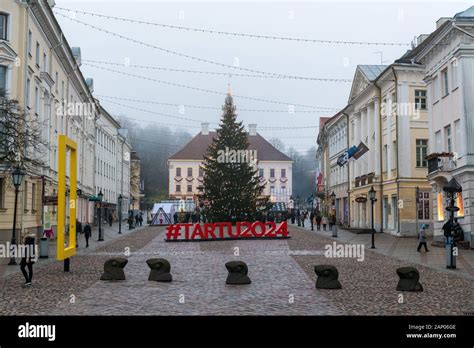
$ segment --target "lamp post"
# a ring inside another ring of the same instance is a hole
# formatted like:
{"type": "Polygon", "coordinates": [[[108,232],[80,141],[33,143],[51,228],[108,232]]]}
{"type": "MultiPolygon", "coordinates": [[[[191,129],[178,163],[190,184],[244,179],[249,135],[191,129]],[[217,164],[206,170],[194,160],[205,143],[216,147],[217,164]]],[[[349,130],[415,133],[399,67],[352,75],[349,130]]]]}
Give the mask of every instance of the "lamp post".
{"type": "Polygon", "coordinates": [[[300,215],[300,198],[298,194],[297,196],[297,226],[301,226],[300,215]]]}
{"type": "Polygon", "coordinates": [[[335,208],[335,201],[336,195],[334,191],[332,191],[331,195],[330,193],[331,203],[331,210],[333,205],[335,208]]]}
{"type": "Polygon", "coordinates": [[[450,213],[449,222],[449,228],[444,229],[444,234],[446,238],[446,261],[448,269],[456,269],[456,259],[454,253],[455,242],[453,234],[454,218],[454,213],[459,210],[459,207],[455,206],[455,200],[458,194],[462,193],[462,188],[456,180],[453,177],[444,188],[443,186],[443,191],[445,192],[449,200],[450,198],[450,205],[445,209],[450,213]]]}
{"type": "Polygon", "coordinates": [[[98,194],[99,204],[99,208],[98,217],[99,221],[98,230],[98,241],[104,241],[103,234],[102,236],[101,221],[101,216],[102,204],[103,194],[101,190],[100,190],[98,194]]]}
{"type": "Polygon", "coordinates": [[[371,216],[372,242],[371,249],[375,249],[374,238],[375,234],[374,221],[374,205],[377,200],[376,197],[376,192],[372,186],[370,190],[368,192],[369,198],[371,202],[371,216]]]}
{"type": "Polygon", "coordinates": [[[123,197],[121,193],[118,198],[119,215],[119,232],[117,233],[121,234],[122,233],[121,230],[122,214],[122,207],[123,197]]]}
{"type": "MultiPolygon", "coordinates": [[[[12,173],[12,178],[15,189],[14,211],[13,222],[12,233],[11,244],[11,248],[12,248],[17,245],[16,240],[16,227],[17,205],[19,191],[19,188],[21,185],[26,174],[22,171],[20,167],[16,167],[16,168],[12,173]]],[[[16,265],[16,255],[12,255],[8,264],[9,265],[16,265]]]]}

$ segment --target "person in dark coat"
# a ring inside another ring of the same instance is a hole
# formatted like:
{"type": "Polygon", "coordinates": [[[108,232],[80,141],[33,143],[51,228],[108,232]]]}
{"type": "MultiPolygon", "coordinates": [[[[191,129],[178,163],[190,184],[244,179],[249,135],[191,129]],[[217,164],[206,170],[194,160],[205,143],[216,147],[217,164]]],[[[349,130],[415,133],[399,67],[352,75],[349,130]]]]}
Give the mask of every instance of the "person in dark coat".
{"type": "Polygon", "coordinates": [[[133,223],[134,219],[132,214],[130,214],[128,218],[129,229],[130,231],[133,227],[133,223]]]}
{"type": "Polygon", "coordinates": [[[92,232],[91,227],[88,223],[84,228],[84,232],[86,243],[86,248],[90,247],[89,246],[89,237],[90,239],[92,232]]]}
{"type": "Polygon", "coordinates": [[[322,218],[320,213],[318,211],[316,215],[317,230],[320,230],[321,228],[321,224],[322,218]]]}
{"type": "Polygon", "coordinates": [[[139,224],[139,218],[138,214],[136,215],[135,216],[135,226],[137,226],[138,228],[139,224]]]}
{"type": "Polygon", "coordinates": [[[142,226],[143,222],[143,217],[141,213],[139,216],[139,225],[142,226]]]}
{"type": "Polygon", "coordinates": [[[20,269],[25,279],[25,282],[23,286],[31,286],[32,282],[33,272],[33,266],[34,262],[32,253],[34,253],[35,236],[33,234],[27,235],[24,240],[24,245],[26,246],[25,251],[26,254],[22,256],[20,264],[20,269]],[[27,273],[26,268],[29,268],[27,273]]]}
{"type": "Polygon", "coordinates": [[[310,217],[311,230],[314,231],[314,225],[313,220],[315,216],[314,211],[315,210],[311,210],[310,217]]]}
{"type": "Polygon", "coordinates": [[[112,215],[113,214],[109,214],[108,217],[109,226],[112,227],[113,220],[112,215]]]}
{"type": "Polygon", "coordinates": [[[173,216],[174,224],[177,224],[178,222],[178,214],[176,211],[173,216]]]}

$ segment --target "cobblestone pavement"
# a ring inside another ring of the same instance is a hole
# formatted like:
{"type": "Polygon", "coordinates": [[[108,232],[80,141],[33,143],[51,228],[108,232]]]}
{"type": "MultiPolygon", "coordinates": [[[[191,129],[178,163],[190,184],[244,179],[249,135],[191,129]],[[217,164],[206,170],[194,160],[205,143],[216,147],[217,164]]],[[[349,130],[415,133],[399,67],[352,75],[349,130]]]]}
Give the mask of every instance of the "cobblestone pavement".
{"type": "MultiPolygon", "coordinates": [[[[376,252],[402,260],[420,264],[433,268],[445,271],[450,273],[474,278],[474,250],[459,250],[459,255],[457,258],[457,269],[452,270],[446,269],[445,252],[444,248],[432,246],[432,238],[428,238],[428,247],[431,252],[417,252],[418,240],[414,237],[405,237],[401,238],[385,233],[376,233],[375,238],[376,252]]],[[[334,240],[354,244],[364,244],[366,248],[370,248],[371,242],[371,234],[356,234],[340,228],[338,228],[338,237],[334,240]]],[[[331,238],[332,231],[317,231],[315,226],[313,233],[330,238],[331,238]]],[[[305,229],[310,230],[309,220],[305,222],[305,229]]]]}
{"type": "Polygon", "coordinates": [[[5,277],[5,284],[0,303],[0,314],[105,315],[353,315],[451,315],[474,310],[473,279],[399,260],[366,249],[364,262],[349,258],[327,259],[324,254],[324,248],[334,240],[302,229],[290,227],[291,240],[245,240],[210,242],[186,242],[170,243],[164,242],[163,227],[151,227],[139,231],[135,231],[95,250],[86,251],[72,259],[70,274],[62,272],[62,264],[56,262],[35,267],[34,285],[30,288],[21,289],[22,278],[19,272],[5,277]],[[395,269],[406,265],[413,265],[418,268],[425,291],[421,293],[403,293],[403,303],[399,303],[399,292],[395,291],[398,280],[395,269]],[[314,264],[334,264],[339,270],[343,290],[315,290],[314,264]],[[125,247],[131,251],[125,271],[127,280],[118,282],[99,281],[104,261],[111,256],[124,256],[125,247]],[[149,270],[145,260],[162,256],[171,262],[172,283],[148,282],[149,270]],[[237,286],[226,285],[227,270],[224,265],[229,260],[242,260],[247,263],[252,284],[237,286]],[[71,304],[71,294],[75,301],[71,304]]]}

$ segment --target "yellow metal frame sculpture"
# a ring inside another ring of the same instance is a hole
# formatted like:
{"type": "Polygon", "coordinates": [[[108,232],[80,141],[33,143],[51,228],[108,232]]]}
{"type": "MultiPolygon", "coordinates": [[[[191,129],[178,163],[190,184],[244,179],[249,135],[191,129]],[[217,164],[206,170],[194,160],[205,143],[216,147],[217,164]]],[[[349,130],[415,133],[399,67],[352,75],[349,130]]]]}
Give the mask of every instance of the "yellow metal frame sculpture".
{"type": "Polygon", "coordinates": [[[77,191],[76,189],[77,181],[76,171],[77,167],[77,146],[76,142],[70,139],[65,135],[58,135],[58,211],[57,244],[57,260],[65,260],[76,254],[76,205],[77,191]],[[65,237],[66,203],[66,172],[67,150],[70,149],[70,192],[69,207],[70,211],[69,232],[69,240],[68,247],[64,247],[65,237]]]}

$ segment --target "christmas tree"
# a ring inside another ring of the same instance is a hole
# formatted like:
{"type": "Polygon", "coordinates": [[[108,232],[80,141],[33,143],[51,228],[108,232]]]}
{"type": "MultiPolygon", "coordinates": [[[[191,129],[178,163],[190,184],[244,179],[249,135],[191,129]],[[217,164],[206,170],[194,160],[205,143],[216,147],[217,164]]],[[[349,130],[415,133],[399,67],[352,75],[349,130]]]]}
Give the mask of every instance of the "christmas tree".
{"type": "Polygon", "coordinates": [[[268,198],[261,197],[265,185],[259,181],[256,159],[236,160],[231,156],[224,157],[223,153],[229,153],[233,150],[237,151],[250,149],[247,134],[241,122],[237,122],[236,108],[233,103],[233,99],[229,91],[222,109],[223,115],[216,135],[208,149],[203,163],[204,177],[203,185],[204,191],[203,198],[208,200],[209,206],[207,217],[214,222],[232,221],[253,220],[258,212],[268,208],[268,198]]]}

